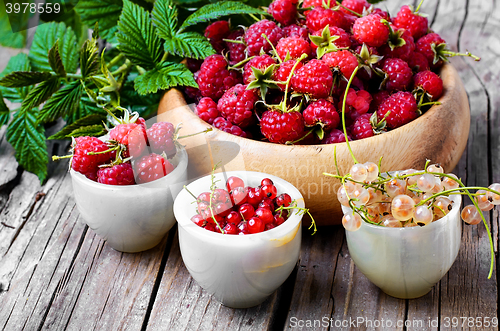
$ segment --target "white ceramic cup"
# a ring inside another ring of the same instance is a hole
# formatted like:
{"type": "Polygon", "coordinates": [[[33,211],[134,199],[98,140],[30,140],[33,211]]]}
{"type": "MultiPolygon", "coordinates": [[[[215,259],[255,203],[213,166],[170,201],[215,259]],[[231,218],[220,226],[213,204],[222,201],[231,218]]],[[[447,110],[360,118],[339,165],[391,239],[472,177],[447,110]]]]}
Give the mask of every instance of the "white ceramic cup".
{"type": "MultiPolygon", "coordinates": [[[[186,190],[182,190],[177,197],[174,204],[174,213],[179,226],[179,241],[182,258],[189,272],[199,285],[220,302],[227,306],[234,308],[246,308],[260,304],[282,284],[288,277],[297,263],[300,251],[301,237],[301,223],[302,215],[297,215],[295,210],[283,224],[275,228],[261,233],[244,235],[226,235],[209,231],[198,226],[191,221],[191,217],[196,214],[196,205],[194,198],[186,190]]],[[[233,175],[244,179],[245,185],[255,187],[266,177],[271,179],[278,190],[278,194],[287,193],[297,202],[298,207],[304,207],[304,200],[301,194],[293,185],[278,177],[262,173],[242,171],[233,171],[224,173],[216,173],[215,177],[219,188],[224,188],[226,179],[233,175]]],[[[208,192],[211,185],[211,175],[199,179],[188,185],[187,189],[196,196],[203,192],[208,192]]]]}
{"type": "MultiPolygon", "coordinates": [[[[373,283],[387,294],[397,298],[408,299],[420,297],[428,293],[432,288],[448,271],[456,259],[460,247],[461,237],[461,220],[460,215],[461,195],[451,195],[453,206],[452,210],[444,217],[423,227],[391,228],[374,225],[364,222],[358,231],[346,231],[347,244],[352,259],[359,270],[373,283]]],[[[352,209],[343,206],[344,214],[352,209]]]]}
{"type": "Polygon", "coordinates": [[[124,252],[140,252],[156,246],[175,223],[173,212],[173,202],[178,193],[187,181],[187,168],[188,160],[187,153],[183,147],[178,147],[177,154],[171,161],[175,168],[171,173],[157,180],[143,184],[119,186],[101,184],[90,180],[80,173],[70,170],[77,207],[86,224],[101,237],[106,240],[107,244],[116,250],[124,252]]]}

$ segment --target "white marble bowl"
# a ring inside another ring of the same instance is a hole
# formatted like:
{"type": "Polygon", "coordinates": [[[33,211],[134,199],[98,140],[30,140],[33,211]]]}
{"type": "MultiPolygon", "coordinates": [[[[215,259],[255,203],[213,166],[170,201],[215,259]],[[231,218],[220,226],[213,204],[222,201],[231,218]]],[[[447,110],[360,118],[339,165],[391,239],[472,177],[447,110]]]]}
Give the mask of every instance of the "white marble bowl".
{"type": "MultiPolygon", "coordinates": [[[[347,242],[350,255],[358,269],[373,283],[387,294],[397,298],[408,299],[420,297],[428,293],[432,288],[448,271],[456,259],[460,247],[461,237],[461,223],[460,213],[461,195],[450,195],[453,202],[453,208],[446,216],[426,226],[420,227],[398,228],[390,228],[369,224],[363,221],[360,229],[356,231],[346,231],[347,242]]],[[[342,206],[344,213],[352,209],[342,206]]]]}
{"type": "MultiPolygon", "coordinates": [[[[196,204],[193,197],[185,190],[181,190],[174,203],[174,213],[178,223],[179,242],[181,253],[184,263],[191,275],[199,285],[221,303],[231,308],[246,308],[260,304],[280,286],[288,277],[297,263],[300,251],[301,237],[301,215],[296,215],[295,210],[283,224],[273,229],[261,233],[245,235],[226,235],[209,231],[198,226],[191,221],[191,217],[196,214],[196,204]]],[[[288,193],[299,207],[304,207],[304,200],[301,194],[293,185],[278,177],[258,172],[235,171],[216,173],[217,187],[223,188],[227,178],[231,176],[237,176],[243,179],[246,185],[254,187],[260,185],[261,180],[267,177],[272,179],[279,193],[288,193]]],[[[196,196],[203,192],[209,191],[211,183],[210,176],[206,176],[191,183],[186,187],[196,196]]]]}
{"type": "Polygon", "coordinates": [[[116,250],[124,252],[140,252],[156,246],[175,223],[173,212],[173,202],[178,193],[187,181],[187,172],[188,156],[184,148],[180,147],[172,161],[176,168],[169,174],[153,182],[137,185],[117,186],[101,184],[90,180],[80,173],[71,170],[71,175],[75,200],[79,211],[86,224],[102,238],[106,240],[107,244],[116,250]]]}

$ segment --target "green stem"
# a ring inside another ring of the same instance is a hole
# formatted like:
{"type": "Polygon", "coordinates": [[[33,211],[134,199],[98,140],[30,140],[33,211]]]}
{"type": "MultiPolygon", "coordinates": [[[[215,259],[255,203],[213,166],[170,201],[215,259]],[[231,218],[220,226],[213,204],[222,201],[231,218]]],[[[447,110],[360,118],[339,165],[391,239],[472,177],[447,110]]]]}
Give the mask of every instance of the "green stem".
{"type": "Polygon", "coordinates": [[[283,102],[282,111],[285,112],[286,108],[287,98],[289,87],[290,82],[294,72],[296,68],[299,63],[300,62],[308,56],[306,54],[302,54],[301,56],[296,62],[292,68],[286,82],[285,88],[285,92],[283,102]]]}
{"type": "Polygon", "coordinates": [[[129,61],[128,58],[122,66],[121,66],[116,70],[111,73],[114,77],[115,76],[123,72],[128,70],[131,65],[130,59],[129,61]]]}
{"type": "Polygon", "coordinates": [[[345,120],[345,114],[346,102],[349,89],[354,78],[356,74],[360,67],[358,66],[357,66],[352,73],[345,90],[342,107],[342,124],[345,137],[345,138],[349,152],[355,164],[359,163],[356,159],[351,149],[347,133],[347,130],[345,120]]]}
{"type": "Polygon", "coordinates": [[[338,1],[336,1],[336,4],[342,8],[346,10],[355,16],[360,17],[362,17],[362,14],[360,14],[344,6],[338,1]]]}
{"type": "Polygon", "coordinates": [[[107,66],[108,68],[109,69],[110,69],[119,62],[125,57],[123,53],[120,53],[110,61],[107,66]]]}
{"type": "Polygon", "coordinates": [[[196,201],[198,200],[196,196],[194,196],[194,194],[188,189],[186,185],[183,186],[183,187],[196,201]]]}
{"type": "MultiPolygon", "coordinates": [[[[68,73],[67,72],[66,77],[70,78],[81,79],[83,78],[81,74],[76,74],[68,73]]],[[[54,72],[51,72],[52,75],[58,75],[54,72]]]]}
{"type": "Polygon", "coordinates": [[[457,53],[450,51],[444,50],[440,52],[448,57],[461,56],[465,56],[473,58],[475,61],[479,61],[482,59],[479,57],[474,55],[467,51],[465,52],[467,53],[457,53]]]}
{"type": "Polygon", "coordinates": [[[419,4],[414,13],[417,14],[419,11],[422,5],[424,0],[421,0],[419,4]]]}
{"type": "Polygon", "coordinates": [[[165,60],[167,59],[169,54],[168,52],[164,52],[164,53],[160,61],[161,62],[167,61],[165,60]]]}
{"type": "Polygon", "coordinates": [[[245,45],[245,42],[242,40],[228,39],[224,39],[222,40],[226,42],[233,43],[241,44],[245,45]]]}
{"type": "Polygon", "coordinates": [[[259,23],[260,19],[256,17],[256,16],[252,14],[248,14],[249,16],[253,18],[257,23],[258,21],[259,23]]]}
{"type": "Polygon", "coordinates": [[[278,60],[280,64],[283,63],[282,60],[278,54],[278,53],[276,49],[272,43],[268,38],[266,34],[265,35],[263,32],[261,36],[269,43],[272,48],[273,49],[274,53],[278,59],[278,60]]]}
{"type": "Polygon", "coordinates": [[[200,132],[198,132],[191,134],[186,135],[177,137],[177,139],[181,139],[190,137],[198,135],[198,134],[207,133],[213,130],[212,127],[210,127],[200,132]]]}

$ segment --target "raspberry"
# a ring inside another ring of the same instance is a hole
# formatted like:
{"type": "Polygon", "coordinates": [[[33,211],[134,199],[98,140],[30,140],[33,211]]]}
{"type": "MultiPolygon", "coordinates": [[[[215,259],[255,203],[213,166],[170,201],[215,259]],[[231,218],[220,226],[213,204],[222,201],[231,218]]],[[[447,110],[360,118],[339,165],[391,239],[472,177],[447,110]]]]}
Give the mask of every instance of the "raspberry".
{"type": "Polygon", "coordinates": [[[414,13],[409,6],[406,5],[401,7],[400,11],[397,14],[393,19],[393,24],[398,28],[404,29],[410,32],[415,40],[421,37],[427,33],[428,29],[428,20],[427,18],[414,13]]]}
{"type": "Polygon", "coordinates": [[[418,111],[416,101],[412,94],[413,93],[400,91],[393,94],[386,99],[379,107],[377,111],[377,115],[379,120],[383,120],[384,116],[387,123],[387,128],[394,129],[403,125],[413,120],[418,117],[418,111]],[[385,117],[389,111],[391,112],[385,117]]]}
{"type": "Polygon", "coordinates": [[[381,90],[372,95],[373,100],[371,103],[370,107],[370,111],[376,111],[382,102],[383,103],[390,95],[390,93],[386,90],[381,90]]]}
{"type": "Polygon", "coordinates": [[[374,134],[372,126],[370,120],[372,113],[365,113],[356,118],[352,128],[352,133],[354,137],[355,140],[361,139],[369,137],[374,136],[374,134]]]}
{"type": "Polygon", "coordinates": [[[205,97],[209,97],[217,101],[227,90],[241,81],[236,71],[231,71],[227,69],[228,64],[226,60],[222,55],[215,54],[207,57],[201,66],[197,80],[201,94],[205,97]]]}
{"type": "MultiPolygon", "coordinates": [[[[297,61],[295,60],[290,60],[280,64],[280,65],[277,70],[274,71],[274,76],[273,76],[275,81],[283,82],[287,81],[290,75],[290,73],[293,67],[297,61]]],[[[286,85],[287,84],[277,84],[281,91],[285,91],[286,85]]],[[[302,62],[299,62],[296,67],[295,71],[299,70],[303,66],[302,62]]]]}
{"type": "Polygon", "coordinates": [[[144,156],[135,162],[134,166],[135,170],[137,183],[145,183],[150,182],[165,176],[174,170],[174,166],[167,160],[162,156],[155,153],[151,153],[151,154],[144,156]]]}
{"type": "Polygon", "coordinates": [[[333,84],[333,76],[327,64],[320,60],[313,59],[299,69],[295,71],[295,75],[293,76],[291,81],[293,90],[300,93],[305,93],[314,98],[324,98],[329,95],[333,84]]]}
{"type": "Polygon", "coordinates": [[[238,84],[227,91],[218,102],[217,108],[224,118],[228,120],[232,123],[242,128],[246,127],[252,123],[254,119],[253,111],[254,105],[258,100],[258,98],[254,91],[246,89],[246,85],[238,84]]]}
{"type": "Polygon", "coordinates": [[[269,5],[268,11],[273,17],[276,21],[285,26],[289,25],[295,22],[297,15],[297,6],[298,0],[275,0],[269,5]]]}
{"type": "Polygon", "coordinates": [[[334,128],[338,126],[340,119],[339,115],[336,110],[335,106],[330,102],[324,99],[319,100],[311,103],[303,112],[304,121],[306,126],[313,126],[320,123],[324,130],[329,130],[334,128]]]}
{"type": "MultiPolygon", "coordinates": [[[[239,43],[226,42],[226,47],[229,52],[229,64],[233,65],[238,63],[242,61],[246,58],[245,49],[246,51],[246,45],[239,43]]],[[[244,34],[244,29],[239,29],[232,32],[227,36],[226,40],[234,40],[241,41],[244,34]]]]}
{"type": "Polygon", "coordinates": [[[295,24],[291,24],[291,25],[284,27],[282,30],[284,37],[298,37],[303,39],[307,41],[309,37],[309,34],[307,29],[299,26],[295,24]]]}
{"type": "MultiPolygon", "coordinates": [[[[302,4],[303,9],[304,8],[315,7],[322,7],[323,3],[323,0],[304,0],[302,4]]],[[[335,4],[336,3],[332,3],[331,6],[334,6],[335,4]]]]}
{"type": "Polygon", "coordinates": [[[311,53],[311,45],[305,40],[301,38],[297,37],[288,37],[280,40],[277,45],[276,48],[279,57],[284,60],[289,53],[290,59],[298,59],[302,54],[306,54],[309,56],[311,53]]]}
{"type": "Polygon", "coordinates": [[[384,61],[382,69],[387,75],[387,79],[385,82],[385,87],[388,91],[403,90],[407,89],[411,85],[412,81],[412,71],[406,62],[400,59],[396,58],[389,58],[384,61]]]}
{"type": "Polygon", "coordinates": [[[131,185],[135,184],[134,175],[132,167],[129,163],[122,163],[109,167],[105,167],[98,170],[97,175],[97,181],[100,183],[110,185],[131,185]]]}
{"type": "Polygon", "coordinates": [[[203,61],[202,59],[198,60],[197,59],[187,58],[186,61],[186,65],[189,70],[194,73],[198,71],[199,71],[200,68],[203,61]]]}
{"type": "Polygon", "coordinates": [[[250,134],[242,130],[239,126],[235,125],[234,125],[229,121],[222,117],[218,117],[214,120],[213,125],[214,127],[222,131],[238,136],[245,138],[251,138],[250,134]]]}
{"type": "Polygon", "coordinates": [[[426,58],[431,69],[437,69],[443,65],[443,59],[441,58],[439,53],[435,51],[438,45],[446,44],[445,40],[440,37],[437,33],[430,33],[417,40],[416,45],[416,51],[422,53],[426,58]]]}
{"type": "Polygon", "coordinates": [[[405,44],[397,47],[391,50],[390,46],[386,44],[382,46],[380,50],[380,54],[384,56],[384,58],[399,58],[405,61],[408,61],[414,52],[415,48],[415,44],[413,38],[409,32],[404,29],[401,37],[405,42],[405,44]]]}
{"type": "Polygon", "coordinates": [[[245,41],[247,45],[247,55],[252,56],[259,55],[262,48],[265,52],[269,52],[272,48],[271,46],[263,36],[262,38],[262,34],[265,34],[274,47],[282,37],[283,35],[281,28],[277,26],[274,22],[265,19],[251,25],[246,31],[244,37],[245,41]]]}
{"type": "Polygon", "coordinates": [[[168,157],[173,157],[176,153],[176,147],[174,141],[175,129],[173,124],[168,122],[157,122],[152,125],[148,130],[147,128],[147,134],[152,152],[159,154],[165,152],[168,157]]]}
{"type": "Polygon", "coordinates": [[[283,144],[295,141],[304,136],[304,120],[302,114],[296,111],[286,112],[268,110],[263,113],[260,124],[262,133],[270,142],[283,144]]]}
{"type": "Polygon", "coordinates": [[[331,26],[329,27],[336,26],[342,28],[345,26],[344,14],[338,10],[326,9],[322,7],[316,7],[308,13],[306,18],[306,22],[307,26],[311,31],[315,31],[322,30],[327,25],[331,26]]]}
{"type": "Polygon", "coordinates": [[[217,105],[211,98],[205,97],[203,97],[196,106],[196,108],[195,112],[201,119],[210,124],[213,124],[214,119],[218,117],[219,113],[217,109],[217,105]]]}
{"type": "Polygon", "coordinates": [[[103,152],[109,149],[105,143],[97,138],[85,136],[75,138],[73,145],[72,144],[73,154],[71,164],[72,169],[84,175],[91,180],[97,181],[97,176],[98,166],[106,163],[110,161],[110,154],[109,152],[101,154],[89,155],[89,153],[103,152]]]}
{"type": "Polygon", "coordinates": [[[386,43],[388,39],[389,35],[389,28],[385,24],[381,22],[382,17],[376,14],[371,14],[366,16],[358,18],[355,22],[352,29],[354,38],[360,43],[365,43],[369,46],[379,47],[386,43]]]}
{"type": "Polygon", "coordinates": [[[243,72],[243,82],[248,85],[251,82],[255,80],[255,76],[253,72],[252,67],[260,70],[264,73],[265,69],[271,65],[276,64],[276,62],[273,58],[266,54],[260,56],[256,56],[245,64],[243,72]]]}
{"type": "MultiPolygon", "coordinates": [[[[343,0],[342,2],[342,6],[347,8],[359,14],[362,14],[364,10],[369,8],[370,4],[365,0],[343,0]]],[[[351,14],[351,12],[341,7],[340,10],[345,13],[347,14],[351,14]]]]}
{"type": "Polygon", "coordinates": [[[204,36],[208,39],[212,46],[219,55],[225,50],[225,42],[222,40],[229,35],[230,31],[229,21],[216,21],[208,26],[205,30],[204,36]]]}
{"type": "Polygon", "coordinates": [[[358,65],[358,59],[354,54],[347,50],[342,50],[335,52],[331,52],[324,55],[322,59],[327,65],[333,68],[338,68],[347,80],[350,78],[353,72],[358,65]]]}
{"type": "MultiPolygon", "coordinates": [[[[370,93],[364,90],[360,90],[356,92],[354,89],[350,88],[347,95],[346,104],[346,113],[349,114],[349,117],[354,120],[361,115],[369,111],[371,100],[372,102],[372,97],[370,93]]],[[[344,94],[342,94],[339,103],[339,110],[341,112],[344,98],[344,94]]]]}
{"type": "Polygon", "coordinates": [[[408,61],[408,63],[410,67],[413,71],[418,72],[422,71],[429,70],[429,64],[426,57],[421,53],[415,51],[410,57],[408,61]]]}
{"type": "MultiPolygon", "coordinates": [[[[346,142],[344,132],[338,129],[334,129],[326,133],[324,138],[322,141],[323,144],[327,144],[338,143],[346,142]]],[[[348,132],[348,134],[347,139],[352,140],[348,132]]]]}
{"type": "Polygon", "coordinates": [[[428,70],[426,71],[418,72],[414,77],[414,88],[421,88],[428,94],[432,96],[432,100],[437,100],[442,95],[443,89],[443,83],[440,77],[435,73],[428,70]]]}
{"type": "Polygon", "coordinates": [[[125,123],[123,124],[119,124],[112,129],[109,133],[110,139],[114,140],[123,145],[127,146],[128,154],[133,157],[138,157],[145,151],[147,144],[147,138],[145,126],[140,124],[134,123],[125,123]]]}

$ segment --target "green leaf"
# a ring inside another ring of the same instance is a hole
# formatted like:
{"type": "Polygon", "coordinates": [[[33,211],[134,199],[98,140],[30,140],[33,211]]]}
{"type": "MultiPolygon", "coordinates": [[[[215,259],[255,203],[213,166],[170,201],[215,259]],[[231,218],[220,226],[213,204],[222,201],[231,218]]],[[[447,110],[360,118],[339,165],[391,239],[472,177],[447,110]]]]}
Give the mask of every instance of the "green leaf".
{"type": "MultiPolygon", "coordinates": [[[[0,1],[0,31],[3,31],[0,35],[0,45],[8,47],[17,48],[21,48],[25,47],[26,41],[26,34],[27,30],[23,30],[18,32],[13,32],[3,1],[0,1]]],[[[23,14],[27,17],[29,15],[23,14]]]]}
{"type": "Polygon", "coordinates": [[[53,95],[47,102],[39,113],[37,121],[40,123],[44,123],[54,121],[59,117],[74,113],[78,110],[79,104],[83,91],[83,87],[78,79],[65,86],[55,93],[53,95]]]}
{"type": "Polygon", "coordinates": [[[53,76],[48,72],[34,72],[20,71],[16,71],[5,76],[0,79],[0,85],[6,87],[21,87],[33,85],[39,83],[48,79],[53,76]]]}
{"type": "Polygon", "coordinates": [[[117,22],[121,13],[123,4],[122,0],[80,0],[75,9],[80,16],[83,23],[92,26],[98,21],[99,25],[100,34],[103,39],[112,39],[112,38],[118,29],[117,22]]]}
{"type": "Polygon", "coordinates": [[[89,39],[91,40],[86,40],[82,46],[80,53],[80,68],[82,76],[84,79],[98,72],[100,67],[99,59],[98,54],[98,47],[96,39],[89,39]]]}
{"type": "Polygon", "coordinates": [[[153,22],[157,28],[157,32],[160,37],[166,40],[169,40],[174,38],[177,31],[178,16],[178,12],[176,7],[171,0],[156,0],[152,13],[152,18],[153,22]]]}
{"type": "MultiPolygon", "coordinates": [[[[82,135],[86,135],[82,133],[98,132],[99,133],[91,136],[99,136],[105,134],[105,129],[102,124],[106,119],[106,115],[100,114],[91,114],[80,119],[65,127],[61,131],[47,138],[50,140],[57,139],[67,139],[72,137],[76,137],[82,135]]],[[[88,134],[89,136],[92,134],[88,134]]]]}
{"type": "Polygon", "coordinates": [[[100,114],[105,116],[105,111],[102,109],[96,106],[96,104],[92,101],[90,99],[87,95],[83,95],[80,101],[79,106],[73,113],[69,113],[68,115],[64,117],[65,121],[69,124],[76,122],[80,119],[92,114],[100,114]]]}
{"type": "Polygon", "coordinates": [[[126,108],[130,109],[131,112],[138,112],[142,117],[147,118],[157,113],[158,107],[159,102],[162,96],[160,93],[153,93],[145,95],[139,95],[134,88],[132,80],[131,82],[126,82],[120,91],[120,97],[121,105],[126,108]]]}
{"type": "Polygon", "coordinates": [[[0,127],[8,123],[9,119],[10,111],[8,107],[7,107],[5,103],[1,91],[0,94],[0,127]]]}
{"type": "Polygon", "coordinates": [[[220,17],[238,14],[246,14],[265,15],[269,15],[268,13],[256,8],[247,5],[240,2],[230,1],[220,1],[215,3],[209,4],[204,6],[188,17],[183,23],[179,31],[181,31],[190,26],[195,25],[199,23],[206,22],[220,18],[220,17]]]}
{"type": "Polygon", "coordinates": [[[18,162],[24,169],[37,175],[41,183],[45,180],[47,173],[48,156],[47,147],[45,142],[44,127],[36,124],[36,109],[28,110],[22,107],[15,115],[7,130],[7,141],[13,146],[16,151],[15,157],[18,162]]]}
{"type": "Polygon", "coordinates": [[[204,59],[210,55],[215,54],[215,51],[208,40],[203,36],[195,32],[186,32],[176,35],[172,40],[166,40],[164,47],[165,51],[179,56],[184,57],[199,59],[204,59]]]}
{"type": "Polygon", "coordinates": [[[117,38],[120,43],[118,47],[131,62],[148,70],[154,68],[157,63],[160,63],[162,55],[162,41],[158,36],[155,28],[152,23],[149,13],[139,6],[134,4],[128,0],[124,0],[124,7],[118,23],[119,32],[118,30],[117,38]]]}
{"type": "MultiPolygon", "coordinates": [[[[0,73],[0,77],[4,77],[13,72],[19,71],[26,72],[30,71],[30,65],[29,60],[27,55],[23,53],[20,53],[15,56],[11,57],[6,67],[2,73],[0,73]]],[[[0,91],[4,97],[15,103],[21,103],[27,95],[30,89],[29,87],[11,88],[0,86],[0,91]]]]}
{"type": "Polygon", "coordinates": [[[66,72],[63,64],[61,58],[59,51],[59,45],[57,41],[49,51],[48,58],[50,67],[52,68],[55,73],[62,77],[66,77],[66,72]]]}
{"type": "Polygon", "coordinates": [[[59,23],[52,22],[43,24],[37,27],[33,40],[29,55],[30,62],[34,70],[39,71],[52,71],[48,59],[49,50],[56,41],[59,40],[59,49],[62,62],[67,72],[72,73],[76,72],[78,61],[78,54],[75,34],[71,28],[66,28],[66,26],[63,22],[59,23]]]}
{"type": "Polygon", "coordinates": [[[368,3],[372,4],[376,4],[385,0],[367,0],[368,3]]]}
{"type": "Polygon", "coordinates": [[[60,83],[59,78],[53,76],[52,78],[41,83],[32,89],[30,91],[26,97],[22,102],[21,108],[28,110],[39,105],[43,102],[47,100],[53,93],[59,89],[60,83]]]}
{"type": "Polygon", "coordinates": [[[193,75],[183,64],[175,63],[164,63],[163,67],[154,69],[143,75],[141,75],[136,78],[134,87],[139,94],[144,95],[150,93],[155,93],[160,89],[168,89],[177,86],[187,86],[198,87],[193,77],[193,75]]]}

